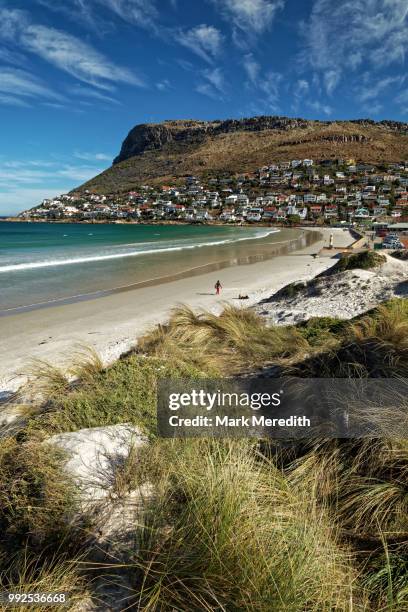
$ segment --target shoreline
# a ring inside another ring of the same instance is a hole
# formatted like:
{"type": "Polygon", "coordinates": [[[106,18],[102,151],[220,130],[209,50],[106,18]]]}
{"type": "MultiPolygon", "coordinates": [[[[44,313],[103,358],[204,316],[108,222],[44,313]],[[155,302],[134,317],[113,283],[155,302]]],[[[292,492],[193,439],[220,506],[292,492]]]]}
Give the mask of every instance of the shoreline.
{"type": "Polygon", "coordinates": [[[294,281],[307,280],[334,265],[336,260],[329,256],[314,257],[322,248],[328,245],[330,233],[334,233],[334,246],[345,247],[355,241],[350,233],[342,230],[318,229],[323,238],[306,247],[254,263],[241,264],[223,268],[220,277],[223,288],[221,296],[214,296],[213,286],[216,279],[214,271],[140,288],[132,288],[93,299],[22,312],[2,318],[2,339],[3,349],[0,361],[0,393],[4,396],[17,390],[26,380],[24,373],[32,359],[42,359],[63,366],[79,346],[90,346],[98,352],[105,364],[111,363],[136,345],[137,339],[150,328],[168,319],[171,309],[181,303],[189,305],[193,310],[202,308],[219,313],[227,303],[248,307],[256,304],[282,287],[294,281]],[[250,298],[242,302],[237,297],[242,291],[250,298]]]}
{"type": "Polygon", "coordinates": [[[319,238],[313,239],[310,233],[322,233],[317,232],[309,232],[304,236],[304,232],[299,236],[290,240],[284,240],[271,244],[267,253],[260,253],[253,255],[241,256],[232,260],[230,259],[200,265],[172,274],[153,278],[114,287],[106,289],[102,289],[91,292],[53,299],[42,302],[8,308],[0,310],[0,319],[6,317],[11,316],[44,308],[52,308],[59,305],[66,305],[84,301],[95,300],[111,295],[117,294],[144,288],[173,282],[182,279],[197,276],[231,267],[254,264],[260,261],[266,261],[288,253],[301,247],[300,243],[306,241],[308,243],[305,248],[313,245],[319,238]]]}
{"type": "Polygon", "coordinates": [[[175,220],[162,220],[158,219],[140,220],[92,220],[81,219],[75,220],[67,218],[65,219],[38,219],[32,218],[28,219],[17,217],[0,217],[0,223],[52,224],[71,225],[79,224],[92,225],[154,225],[165,226],[169,225],[194,226],[212,226],[235,227],[253,227],[268,228],[289,229],[306,229],[317,230],[321,228],[329,230],[331,226],[321,226],[316,223],[310,222],[289,224],[275,221],[272,224],[270,221],[252,222],[243,221],[239,222],[234,222],[220,221],[215,219],[204,221],[190,221],[174,219],[175,220]]]}

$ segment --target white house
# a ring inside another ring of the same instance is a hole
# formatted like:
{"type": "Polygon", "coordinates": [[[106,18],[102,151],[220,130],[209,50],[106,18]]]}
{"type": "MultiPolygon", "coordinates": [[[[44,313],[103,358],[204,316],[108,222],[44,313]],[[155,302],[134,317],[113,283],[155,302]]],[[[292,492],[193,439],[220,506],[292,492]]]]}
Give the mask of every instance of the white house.
{"type": "Polygon", "coordinates": [[[233,205],[237,202],[238,196],[237,194],[231,194],[225,198],[225,204],[229,206],[232,205],[233,205]]]}

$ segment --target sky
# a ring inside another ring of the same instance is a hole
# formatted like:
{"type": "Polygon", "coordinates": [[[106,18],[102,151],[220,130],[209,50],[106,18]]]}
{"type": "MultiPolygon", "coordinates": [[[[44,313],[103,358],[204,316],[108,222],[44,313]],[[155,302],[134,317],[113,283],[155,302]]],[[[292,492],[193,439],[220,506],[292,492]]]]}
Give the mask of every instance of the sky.
{"type": "Polygon", "coordinates": [[[408,48],[408,0],[171,0],[0,0],[0,216],[12,214],[37,204],[44,198],[68,191],[108,167],[129,130],[136,124],[183,118],[214,119],[260,115],[282,115],[327,120],[367,117],[408,121],[408,80],[405,53],[408,48]]]}

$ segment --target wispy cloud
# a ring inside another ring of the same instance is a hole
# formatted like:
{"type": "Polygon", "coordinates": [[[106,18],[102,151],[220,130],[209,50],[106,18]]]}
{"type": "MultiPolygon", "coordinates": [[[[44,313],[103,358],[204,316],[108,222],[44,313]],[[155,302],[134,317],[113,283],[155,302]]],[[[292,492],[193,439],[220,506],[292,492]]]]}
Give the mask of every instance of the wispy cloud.
{"type": "Polygon", "coordinates": [[[35,99],[42,98],[50,99],[56,101],[61,101],[65,98],[53,90],[40,80],[24,70],[17,68],[3,66],[0,70],[0,101],[4,104],[12,104],[23,107],[29,106],[31,101],[35,99]]]}
{"type": "Polygon", "coordinates": [[[255,59],[253,54],[249,53],[244,56],[243,61],[243,66],[248,78],[247,86],[252,90],[254,99],[256,98],[257,109],[263,108],[263,112],[279,112],[279,107],[280,89],[283,78],[282,74],[272,71],[262,72],[259,62],[255,59]]]}
{"type": "Polygon", "coordinates": [[[383,109],[383,105],[377,102],[373,102],[368,105],[363,104],[362,106],[362,110],[367,113],[368,116],[379,115],[383,109]]]}
{"type": "Polygon", "coordinates": [[[341,79],[341,71],[336,69],[332,69],[327,71],[323,76],[325,88],[328,95],[332,95],[334,91],[339,83],[341,79]]]}
{"type": "Polygon", "coordinates": [[[202,72],[202,76],[204,80],[195,88],[197,92],[212,98],[215,99],[222,99],[225,92],[226,86],[225,78],[222,71],[219,67],[212,69],[207,69],[202,72]]]}
{"type": "Polygon", "coordinates": [[[154,1],[150,0],[94,0],[94,3],[109,9],[111,10],[124,20],[128,22],[146,27],[156,27],[156,20],[158,16],[158,11],[154,1]]]}
{"type": "Polygon", "coordinates": [[[84,182],[89,180],[97,174],[101,173],[105,168],[95,168],[95,166],[81,166],[67,165],[57,171],[57,176],[62,177],[68,179],[72,181],[84,182]]]}
{"type": "Polygon", "coordinates": [[[172,88],[171,85],[170,81],[167,79],[163,79],[163,80],[156,83],[156,88],[161,92],[170,90],[172,88]]]}
{"type": "Polygon", "coordinates": [[[23,163],[0,163],[0,188],[4,188],[8,189],[11,185],[18,186],[43,184],[43,186],[53,184],[62,178],[74,181],[85,181],[91,178],[103,170],[100,166],[86,164],[60,163],[56,162],[51,164],[36,165],[28,161],[23,163]]]}
{"type": "Polygon", "coordinates": [[[341,71],[357,68],[366,61],[376,68],[386,66],[394,62],[403,61],[408,42],[408,6],[406,0],[348,0],[341,2],[334,0],[315,0],[309,20],[302,28],[306,45],[305,58],[315,70],[334,71],[337,77],[329,80],[329,88],[332,92],[339,80],[341,71]]]}
{"type": "Polygon", "coordinates": [[[212,62],[219,53],[221,49],[223,37],[220,31],[216,27],[202,24],[187,31],[179,33],[178,40],[182,45],[188,48],[195,53],[208,62],[212,62]]]}
{"type": "Polygon", "coordinates": [[[122,103],[112,96],[98,90],[78,84],[76,84],[67,88],[68,93],[72,94],[77,97],[82,97],[89,98],[110,104],[119,105],[122,103]]]}
{"type": "Polygon", "coordinates": [[[253,54],[249,53],[244,56],[243,63],[244,68],[249,79],[252,84],[257,84],[260,72],[260,65],[255,59],[253,54]]]}
{"type": "Polygon", "coordinates": [[[78,24],[91,29],[97,34],[102,28],[102,32],[113,28],[112,19],[107,16],[103,15],[103,10],[112,12],[119,18],[128,23],[155,30],[158,13],[154,0],[64,0],[64,2],[55,2],[55,0],[36,0],[37,3],[55,12],[61,13],[78,24]]]}
{"type": "Polygon", "coordinates": [[[262,79],[259,86],[261,91],[267,99],[265,101],[270,112],[277,112],[280,110],[279,108],[280,86],[283,80],[282,74],[273,71],[269,71],[262,79]]]}
{"type": "Polygon", "coordinates": [[[17,185],[24,184],[35,184],[42,183],[55,175],[51,172],[27,168],[20,168],[0,167],[0,187],[8,186],[11,184],[17,185]]]}
{"type": "Polygon", "coordinates": [[[113,157],[113,155],[109,155],[104,153],[96,153],[76,151],[73,156],[78,159],[90,162],[111,161],[113,157]]]}
{"type": "Polygon", "coordinates": [[[101,160],[95,160],[95,163],[75,163],[72,158],[63,161],[58,159],[44,160],[11,160],[5,161],[0,159],[0,214],[14,214],[37,204],[47,197],[52,197],[67,192],[78,184],[88,180],[103,170],[100,164],[101,160]]]}
{"type": "Polygon", "coordinates": [[[386,90],[392,86],[398,85],[399,87],[404,81],[406,76],[387,77],[376,81],[368,74],[365,80],[366,81],[365,85],[364,83],[360,86],[360,90],[358,94],[358,99],[362,102],[366,102],[371,100],[375,100],[379,96],[386,90]]]}
{"type": "Polygon", "coordinates": [[[408,105],[408,89],[406,89],[400,93],[396,99],[397,104],[408,105]]]}
{"type": "Polygon", "coordinates": [[[297,81],[296,86],[296,94],[299,95],[304,95],[309,92],[310,88],[309,83],[306,79],[301,79],[297,81]]]}
{"type": "Polygon", "coordinates": [[[315,95],[320,96],[321,92],[319,81],[315,74],[310,82],[305,79],[298,79],[293,86],[293,97],[292,108],[293,112],[299,113],[299,109],[306,109],[308,108],[314,111],[319,116],[324,115],[328,117],[333,114],[333,108],[331,106],[320,99],[314,99],[315,95]]]}
{"type": "Polygon", "coordinates": [[[21,35],[21,41],[26,49],[38,55],[44,59],[77,79],[103,89],[112,90],[112,83],[122,82],[132,85],[142,86],[143,82],[129,70],[116,65],[110,61],[88,44],[69,34],[47,27],[39,25],[30,25],[21,35]]]}
{"type": "Polygon", "coordinates": [[[45,198],[51,198],[68,191],[73,188],[66,182],[55,186],[45,185],[41,187],[23,187],[17,186],[13,183],[9,182],[8,187],[4,190],[0,184],[0,214],[7,215],[13,215],[38,204],[45,198]]]}
{"type": "Polygon", "coordinates": [[[92,9],[94,8],[92,4],[89,0],[66,0],[63,2],[55,2],[55,0],[33,0],[38,4],[48,9],[62,14],[76,23],[77,25],[84,26],[91,29],[96,32],[98,32],[102,25],[102,21],[97,13],[92,9]]]}
{"type": "Polygon", "coordinates": [[[3,105],[15,107],[25,108],[29,108],[31,105],[22,99],[15,96],[9,95],[5,95],[0,93],[0,104],[3,105]]]}
{"type": "Polygon", "coordinates": [[[309,94],[310,88],[309,82],[305,79],[300,79],[296,81],[293,87],[293,96],[292,109],[294,112],[298,112],[301,105],[304,101],[307,95],[309,94]]]}
{"type": "Polygon", "coordinates": [[[51,64],[64,71],[79,80],[105,90],[112,90],[115,83],[125,83],[138,86],[144,86],[142,80],[131,71],[112,62],[89,44],[70,34],[50,27],[32,23],[26,13],[18,10],[0,9],[0,35],[7,40],[12,40],[25,50],[35,54],[51,64]]]}
{"type": "Polygon", "coordinates": [[[307,106],[309,107],[317,113],[320,114],[324,114],[328,116],[332,115],[333,111],[333,109],[330,105],[322,103],[321,101],[307,100],[309,101],[306,101],[307,106]]]}
{"type": "Polygon", "coordinates": [[[10,64],[18,66],[22,66],[25,62],[25,58],[22,54],[15,50],[11,50],[6,48],[0,48],[0,61],[10,64]]]}
{"type": "Polygon", "coordinates": [[[270,27],[278,11],[284,8],[285,4],[284,0],[211,0],[215,6],[219,9],[220,13],[235,29],[241,32],[235,35],[235,40],[239,43],[239,36],[242,36],[262,33],[270,27]]]}

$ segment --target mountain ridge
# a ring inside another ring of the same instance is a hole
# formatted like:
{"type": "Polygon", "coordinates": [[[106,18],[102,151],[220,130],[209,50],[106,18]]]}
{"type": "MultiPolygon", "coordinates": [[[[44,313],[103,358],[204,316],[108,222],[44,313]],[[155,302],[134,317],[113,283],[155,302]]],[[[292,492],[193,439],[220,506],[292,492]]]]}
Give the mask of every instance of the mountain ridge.
{"type": "Polygon", "coordinates": [[[390,120],[375,121],[371,119],[359,119],[344,121],[325,121],[277,116],[261,116],[252,118],[217,120],[169,120],[159,123],[145,123],[134,126],[123,141],[119,155],[114,160],[112,166],[80,187],[75,191],[118,192],[134,188],[143,183],[176,182],[188,174],[200,175],[204,174],[240,173],[253,172],[262,165],[286,159],[310,157],[316,159],[345,157],[373,163],[394,162],[408,159],[408,123],[390,120]]]}

